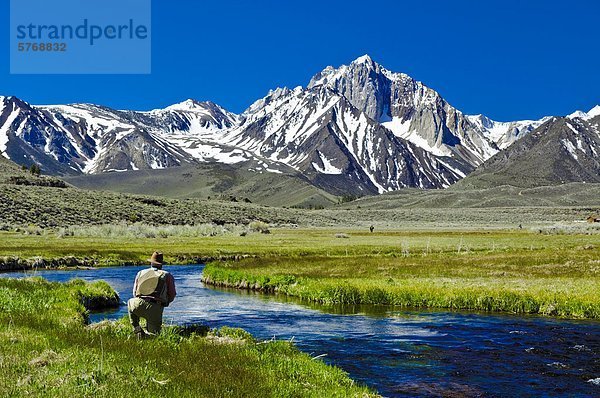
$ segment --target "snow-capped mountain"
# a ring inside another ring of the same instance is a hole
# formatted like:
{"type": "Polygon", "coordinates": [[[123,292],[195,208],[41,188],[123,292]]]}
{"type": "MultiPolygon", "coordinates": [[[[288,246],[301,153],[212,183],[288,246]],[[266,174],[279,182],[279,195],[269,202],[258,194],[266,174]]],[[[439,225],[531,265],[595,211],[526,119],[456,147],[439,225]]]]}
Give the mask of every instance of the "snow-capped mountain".
{"type": "MultiPolygon", "coordinates": [[[[526,120],[510,122],[500,122],[492,120],[482,114],[477,115],[467,115],[467,118],[474,124],[482,130],[487,132],[487,136],[502,150],[507,148],[519,139],[528,134],[552,118],[549,115],[538,120],[526,120]]],[[[580,118],[588,120],[596,116],[600,115],[600,106],[596,106],[588,112],[578,111],[566,116],[570,118],[580,118]]]]}
{"type": "Polygon", "coordinates": [[[346,191],[353,186],[355,191],[370,192],[382,192],[403,187],[438,188],[450,185],[469,172],[451,158],[434,156],[413,144],[398,137],[351,104],[346,97],[340,95],[325,86],[316,86],[309,89],[280,89],[273,92],[263,100],[255,103],[245,115],[244,123],[229,132],[227,138],[230,144],[274,161],[287,164],[309,177],[319,187],[335,187],[338,192],[346,191]]]}
{"type": "Polygon", "coordinates": [[[375,62],[366,54],[349,64],[335,69],[329,66],[312,78],[308,87],[324,85],[346,97],[355,106],[369,117],[391,130],[397,136],[405,139],[438,156],[449,156],[460,162],[476,167],[499,150],[495,142],[491,140],[487,131],[476,126],[464,115],[449,104],[435,91],[405,74],[391,72],[375,62]]]}
{"type": "Polygon", "coordinates": [[[47,172],[58,174],[68,174],[87,173],[145,168],[161,168],[179,165],[186,161],[183,151],[129,118],[128,113],[90,104],[79,104],[64,106],[32,106],[14,97],[9,97],[2,100],[2,115],[0,119],[1,128],[0,135],[5,143],[1,149],[7,157],[16,162],[30,163],[34,161],[42,165],[47,172]]]}
{"type": "Polygon", "coordinates": [[[490,159],[460,183],[464,186],[484,186],[513,185],[527,187],[559,184],[569,182],[600,182],[600,115],[587,117],[553,117],[529,134],[490,159]]]}
{"type": "Polygon", "coordinates": [[[517,140],[523,137],[551,118],[549,117],[545,117],[539,120],[527,120],[511,122],[502,122],[494,121],[485,116],[480,114],[481,115],[467,115],[467,118],[476,126],[481,130],[486,132],[487,137],[493,141],[497,146],[501,150],[508,147],[517,140]]]}
{"type": "Polygon", "coordinates": [[[600,115],[600,105],[597,105],[590,110],[591,111],[585,112],[579,110],[567,116],[568,117],[572,119],[576,118],[580,118],[584,120],[588,120],[600,115]]]}
{"type": "Polygon", "coordinates": [[[6,156],[17,162],[29,163],[33,161],[43,165],[46,172],[62,174],[91,173],[144,169],[158,169],[186,164],[199,160],[212,160],[212,155],[222,150],[231,154],[231,148],[219,148],[218,144],[208,144],[206,154],[201,151],[202,138],[213,137],[214,133],[238,125],[237,116],[210,102],[197,102],[189,100],[164,109],[145,112],[121,111],[89,104],[81,104],[46,106],[32,106],[14,97],[0,99],[0,139],[2,144],[0,148],[6,156]],[[194,143],[189,143],[191,134],[194,143]]]}
{"type": "MultiPolygon", "coordinates": [[[[465,115],[450,105],[434,90],[404,74],[389,71],[365,55],[346,66],[326,68],[313,77],[306,88],[277,88],[255,102],[238,116],[213,103],[189,100],[160,109],[145,112],[116,110],[101,106],[88,104],[33,106],[15,97],[0,97],[0,152],[17,163],[39,163],[47,174],[73,174],[144,169],[157,169],[203,162],[237,164],[251,160],[266,172],[285,172],[292,168],[318,186],[334,193],[377,193],[405,187],[434,188],[446,187],[461,179],[494,155],[526,136],[549,120],[508,122],[496,122],[482,115],[465,115]]],[[[569,116],[572,120],[588,121],[600,112],[600,106],[587,113],[578,112],[569,116]]]]}

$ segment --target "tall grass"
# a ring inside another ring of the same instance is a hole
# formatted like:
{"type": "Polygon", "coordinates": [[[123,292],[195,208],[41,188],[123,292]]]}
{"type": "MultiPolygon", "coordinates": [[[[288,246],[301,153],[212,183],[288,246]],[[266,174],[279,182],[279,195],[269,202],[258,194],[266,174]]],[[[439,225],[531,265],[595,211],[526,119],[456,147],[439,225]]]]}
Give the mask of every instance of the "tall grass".
{"type": "Polygon", "coordinates": [[[573,247],[526,248],[507,250],[475,250],[465,244],[466,239],[461,239],[453,251],[421,250],[409,251],[406,244],[394,255],[341,255],[288,257],[270,257],[246,259],[240,262],[211,263],[204,270],[205,281],[216,285],[283,293],[311,301],[327,304],[370,304],[420,308],[440,308],[506,312],[580,318],[600,318],[600,270],[597,247],[590,245],[573,247]]]}
{"type": "Polygon", "coordinates": [[[460,243],[471,252],[489,252],[502,253],[525,249],[542,250],[560,248],[582,247],[596,242],[595,236],[578,234],[564,235],[546,235],[528,231],[461,231],[457,232],[439,231],[388,231],[371,234],[366,230],[348,230],[351,239],[335,239],[336,230],[318,229],[271,229],[271,234],[252,233],[242,237],[235,233],[200,237],[172,236],[178,239],[160,238],[127,237],[128,228],[114,228],[123,231],[111,237],[101,229],[96,233],[90,233],[84,226],[80,231],[83,236],[65,236],[60,238],[50,234],[42,236],[0,231],[0,256],[38,257],[51,258],[73,255],[82,257],[89,256],[113,257],[124,262],[145,258],[159,246],[169,246],[163,250],[166,256],[185,254],[200,256],[222,254],[248,254],[262,256],[274,256],[339,255],[403,256],[408,253],[412,259],[417,254],[426,253],[430,254],[456,252],[460,243]]]}
{"type": "Polygon", "coordinates": [[[89,285],[80,281],[64,284],[50,283],[39,278],[27,280],[0,279],[0,397],[129,397],[141,394],[146,396],[197,397],[365,397],[374,395],[365,388],[357,386],[341,369],[328,366],[301,353],[289,342],[257,343],[246,333],[237,329],[223,328],[206,336],[202,333],[182,333],[181,327],[168,327],[155,339],[138,341],[132,337],[131,329],[125,321],[86,326],[84,301],[92,302],[115,293],[103,283],[89,285]]]}

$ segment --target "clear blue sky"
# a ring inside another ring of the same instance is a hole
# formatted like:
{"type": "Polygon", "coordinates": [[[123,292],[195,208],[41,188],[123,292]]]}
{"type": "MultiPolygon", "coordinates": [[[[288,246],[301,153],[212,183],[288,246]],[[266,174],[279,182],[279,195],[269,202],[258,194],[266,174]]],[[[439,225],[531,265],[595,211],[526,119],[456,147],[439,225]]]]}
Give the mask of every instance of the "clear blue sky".
{"type": "Polygon", "coordinates": [[[600,1],[563,1],[514,0],[470,1],[357,1],[353,0],[305,1],[233,1],[157,0],[152,2],[152,75],[9,75],[8,0],[2,0],[6,12],[2,13],[1,43],[6,43],[0,54],[0,95],[15,95],[33,104],[92,102],[117,108],[146,110],[161,107],[190,98],[213,101],[234,112],[240,112],[270,89],[279,86],[306,86],[311,76],[328,65],[339,66],[367,53],[389,70],[407,73],[441,93],[452,105],[469,114],[482,113],[501,121],[567,114],[577,109],[588,110],[600,102],[600,30],[600,1]]]}

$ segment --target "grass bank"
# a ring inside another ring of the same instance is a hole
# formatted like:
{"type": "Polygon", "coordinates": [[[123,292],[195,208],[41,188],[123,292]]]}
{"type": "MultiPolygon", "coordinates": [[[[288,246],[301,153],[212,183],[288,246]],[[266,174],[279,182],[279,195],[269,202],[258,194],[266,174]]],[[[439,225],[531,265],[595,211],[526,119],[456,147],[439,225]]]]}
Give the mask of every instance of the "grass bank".
{"type": "Polygon", "coordinates": [[[124,321],[86,327],[86,305],[102,303],[115,295],[106,283],[88,284],[78,281],[65,284],[51,283],[38,278],[25,280],[0,279],[0,397],[36,396],[127,397],[139,395],[140,391],[149,396],[206,397],[319,397],[373,396],[366,388],[355,386],[344,372],[299,352],[290,342],[257,343],[245,332],[235,329],[224,329],[205,337],[195,334],[183,338],[180,328],[169,327],[156,339],[140,341],[132,339],[130,327],[124,321]]]}
{"type": "Polygon", "coordinates": [[[51,265],[76,259],[86,265],[116,265],[144,263],[153,250],[164,251],[168,263],[186,263],[220,260],[205,270],[213,283],[270,290],[277,289],[288,294],[320,302],[368,303],[387,304],[410,307],[431,307],[543,314],[568,317],[599,318],[600,286],[600,234],[577,230],[566,233],[522,229],[505,230],[407,231],[377,231],[370,233],[364,229],[288,229],[272,228],[270,234],[252,233],[242,236],[231,233],[197,237],[193,236],[158,237],[150,238],[125,236],[60,236],[53,232],[43,235],[26,235],[22,233],[0,232],[0,269],[5,261],[33,263],[41,259],[51,265]]]}
{"type": "Polygon", "coordinates": [[[450,245],[451,237],[430,240],[424,236],[419,239],[407,240],[394,251],[382,251],[377,253],[308,255],[298,256],[271,256],[247,259],[237,262],[217,262],[209,264],[204,271],[205,282],[215,285],[277,292],[307,300],[327,304],[376,304],[415,308],[439,308],[506,312],[522,314],[538,314],[574,318],[600,318],[600,250],[589,241],[598,241],[594,236],[546,236],[535,241],[533,235],[513,234],[509,242],[496,239],[486,240],[486,234],[475,234],[450,245]]]}

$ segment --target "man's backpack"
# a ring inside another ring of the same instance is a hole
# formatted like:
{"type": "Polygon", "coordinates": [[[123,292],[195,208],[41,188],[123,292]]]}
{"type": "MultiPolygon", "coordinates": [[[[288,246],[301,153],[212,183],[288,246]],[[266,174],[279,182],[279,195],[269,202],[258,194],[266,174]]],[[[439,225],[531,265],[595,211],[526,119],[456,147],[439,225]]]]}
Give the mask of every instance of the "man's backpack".
{"type": "Polygon", "coordinates": [[[164,306],[168,305],[167,290],[166,278],[167,272],[154,268],[150,268],[141,271],[138,276],[135,297],[146,296],[150,296],[159,300],[164,306]]]}

